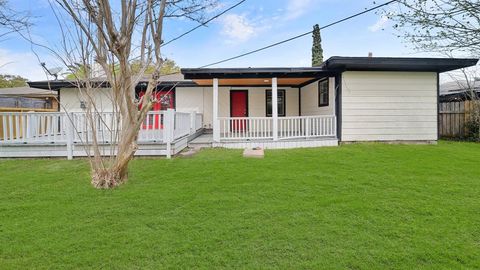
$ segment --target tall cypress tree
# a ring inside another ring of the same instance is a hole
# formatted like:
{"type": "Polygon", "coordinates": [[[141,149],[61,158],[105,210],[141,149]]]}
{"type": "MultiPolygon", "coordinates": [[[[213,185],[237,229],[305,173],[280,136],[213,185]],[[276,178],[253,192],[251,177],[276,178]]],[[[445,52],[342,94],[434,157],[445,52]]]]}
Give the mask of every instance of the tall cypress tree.
{"type": "Polygon", "coordinates": [[[313,37],[312,56],[312,66],[320,66],[323,62],[323,51],[321,43],[321,39],[320,28],[318,24],[316,24],[315,26],[314,24],[313,37]]]}

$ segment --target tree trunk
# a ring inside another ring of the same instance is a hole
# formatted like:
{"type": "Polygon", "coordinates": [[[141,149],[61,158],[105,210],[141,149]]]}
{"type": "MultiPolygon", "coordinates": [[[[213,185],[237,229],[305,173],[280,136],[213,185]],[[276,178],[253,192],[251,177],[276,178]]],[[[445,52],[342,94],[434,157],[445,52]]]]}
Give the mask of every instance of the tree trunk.
{"type": "Polygon", "coordinates": [[[94,187],[100,189],[107,189],[114,188],[118,186],[127,181],[128,175],[128,171],[126,168],[118,169],[112,167],[105,169],[97,169],[92,171],[92,178],[91,182],[94,187]]]}
{"type": "Polygon", "coordinates": [[[122,139],[117,148],[117,153],[113,162],[105,167],[99,167],[98,164],[92,164],[92,178],[91,182],[94,187],[100,189],[105,189],[114,188],[126,182],[128,178],[128,167],[129,163],[133,158],[138,146],[136,142],[137,135],[139,130],[137,129],[130,129],[128,130],[122,130],[121,135],[122,139]]]}
{"type": "MultiPolygon", "coordinates": [[[[87,138],[86,151],[90,160],[92,185],[96,188],[105,189],[114,188],[127,181],[129,164],[138,148],[137,141],[138,134],[154,101],[152,95],[160,81],[160,74],[163,63],[161,52],[164,17],[185,17],[197,20],[202,20],[202,14],[208,6],[216,6],[215,0],[177,0],[172,2],[164,0],[123,1],[118,10],[113,8],[108,0],[85,1],[71,0],[58,0],[60,9],[68,14],[76,27],[72,35],[64,35],[62,44],[68,57],[64,59],[58,54],[60,59],[69,66],[77,66],[78,61],[86,73],[77,78],[78,89],[84,89],[88,98],[87,117],[86,123],[93,137],[91,143],[87,138]],[[108,120],[102,119],[104,111],[93,93],[99,88],[111,88],[110,100],[113,106],[112,112],[116,125],[110,124],[108,120]],[[143,98],[136,97],[136,86],[147,75],[145,71],[153,67],[143,98]],[[132,69],[136,49],[141,47],[139,69],[132,69]],[[89,67],[99,65],[103,74],[99,76],[89,67]],[[141,44],[136,44],[133,35],[141,31],[141,44]],[[105,81],[99,82],[98,77],[105,77],[105,81]],[[105,140],[103,136],[110,136],[109,140],[105,140]],[[105,143],[109,143],[107,151],[105,143]],[[70,36],[75,40],[68,40],[70,36]],[[80,62],[74,58],[81,58],[80,62]],[[131,48],[135,43],[135,49],[131,48]]],[[[70,28],[70,23],[65,23],[59,20],[62,30],[70,28]]]]}

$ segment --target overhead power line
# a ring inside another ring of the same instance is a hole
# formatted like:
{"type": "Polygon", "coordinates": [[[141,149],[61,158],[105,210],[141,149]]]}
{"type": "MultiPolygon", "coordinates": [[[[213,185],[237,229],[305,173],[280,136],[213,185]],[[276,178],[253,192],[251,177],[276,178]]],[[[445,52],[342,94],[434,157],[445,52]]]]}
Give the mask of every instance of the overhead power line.
{"type": "MultiPolygon", "coordinates": [[[[169,41],[162,44],[161,43],[161,47],[165,46],[189,34],[193,32],[203,26],[205,26],[209,23],[223,15],[233,9],[244,3],[247,0],[241,0],[234,5],[226,9],[220,13],[212,17],[193,28],[170,40],[169,41]]],[[[141,56],[136,56],[129,60],[129,62],[132,62],[141,58],[141,56]]],[[[166,75],[172,75],[177,73],[176,71],[175,73],[167,74],[163,74],[166,75]]]]}
{"type": "Polygon", "coordinates": [[[205,26],[212,21],[223,15],[231,10],[244,3],[247,0],[242,0],[237,3],[229,8],[211,18],[193,28],[182,34],[166,42],[161,45],[162,47],[167,45],[187,35],[203,26],[205,26]]]}
{"type": "MultiPolygon", "coordinates": [[[[253,50],[239,55],[222,60],[206,65],[202,66],[198,68],[204,68],[215,65],[223,63],[240,58],[259,52],[294,40],[305,36],[313,33],[313,31],[309,31],[304,33],[272,44],[253,50]]],[[[322,30],[351,19],[373,11],[385,6],[386,6],[398,1],[399,0],[393,0],[374,7],[355,14],[342,19],[336,21],[319,28],[322,30]]]]}

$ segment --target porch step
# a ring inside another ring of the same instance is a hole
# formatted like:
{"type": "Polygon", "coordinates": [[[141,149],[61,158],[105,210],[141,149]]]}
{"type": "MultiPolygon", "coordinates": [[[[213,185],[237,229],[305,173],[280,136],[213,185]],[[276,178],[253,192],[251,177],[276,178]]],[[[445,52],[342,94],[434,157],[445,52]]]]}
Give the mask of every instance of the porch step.
{"type": "Polygon", "coordinates": [[[213,147],[213,135],[209,133],[203,133],[203,134],[197,137],[188,143],[188,147],[195,148],[209,148],[213,147]]]}
{"type": "Polygon", "coordinates": [[[189,148],[194,148],[198,149],[203,148],[212,148],[213,146],[213,144],[211,143],[197,143],[189,142],[188,145],[189,148]]]}

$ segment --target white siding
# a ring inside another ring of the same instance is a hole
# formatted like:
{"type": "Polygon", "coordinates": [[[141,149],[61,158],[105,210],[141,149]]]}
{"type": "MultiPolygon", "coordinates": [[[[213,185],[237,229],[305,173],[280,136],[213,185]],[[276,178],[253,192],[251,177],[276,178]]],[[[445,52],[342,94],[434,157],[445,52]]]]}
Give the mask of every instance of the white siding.
{"type": "Polygon", "coordinates": [[[208,128],[212,128],[212,92],[211,88],[197,87],[177,87],[175,91],[175,98],[176,108],[178,111],[187,112],[195,111],[204,114],[203,118],[204,123],[204,127],[208,128]]]}
{"type": "Polygon", "coordinates": [[[428,140],[437,140],[437,74],[432,72],[344,72],[342,76],[342,141],[395,141],[412,140],[417,141],[428,140]]]}
{"type": "Polygon", "coordinates": [[[329,106],[318,107],[318,81],[312,83],[308,85],[301,88],[301,116],[318,115],[335,115],[335,77],[330,77],[329,80],[329,106]]]}
{"type": "MultiPolygon", "coordinates": [[[[211,128],[212,123],[213,91],[212,87],[177,87],[175,91],[175,104],[178,111],[188,112],[193,111],[203,113],[205,126],[207,128],[211,128]]],[[[230,117],[230,90],[248,90],[249,116],[254,117],[264,117],[266,114],[265,90],[271,87],[219,87],[219,117],[230,117]]],[[[77,89],[61,89],[60,94],[60,100],[62,105],[70,112],[82,112],[80,105],[80,101],[88,99],[77,89]]],[[[298,88],[278,87],[286,90],[286,116],[299,116],[299,111],[298,88]]],[[[93,91],[94,97],[102,111],[112,111],[111,94],[110,89],[97,89],[93,91]]]]}
{"type": "MultiPolygon", "coordinates": [[[[81,112],[85,111],[80,107],[80,101],[88,101],[88,97],[86,96],[85,92],[80,90],[76,88],[67,88],[59,90],[60,104],[60,111],[75,112],[81,112]]],[[[106,88],[96,89],[91,91],[99,111],[109,112],[113,111],[113,108],[111,100],[111,90],[106,88]]]]}
{"type": "MultiPolygon", "coordinates": [[[[177,87],[175,91],[175,104],[178,111],[188,112],[195,111],[203,114],[205,128],[212,128],[212,114],[213,91],[212,87],[177,87]]],[[[266,116],[266,97],[265,90],[271,87],[219,87],[219,117],[230,117],[230,90],[248,90],[249,116],[254,117],[262,117],[266,116]]],[[[77,89],[68,88],[70,89],[61,89],[60,94],[60,103],[65,107],[68,112],[80,112],[84,111],[80,106],[80,101],[86,101],[88,98],[77,89]]],[[[299,116],[299,93],[297,88],[279,87],[279,89],[286,89],[286,116],[299,116]]],[[[97,89],[93,91],[95,99],[101,111],[112,111],[111,94],[111,89],[97,89]]]]}
{"type": "MultiPolygon", "coordinates": [[[[176,107],[178,111],[191,111],[195,110],[204,114],[204,124],[206,128],[212,128],[212,115],[213,89],[210,87],[176,87],[176,107]]],[[[219,87],[219,117],[230,117],[230,90],[248,90],[248,97],[249,117],[266,117],[266,95],[265,91],[271,87],[219,87]]],[[[279,89],[286,89],[286,116],[298,116],[299,114],[298,88],[279,87],[279,89]]]]}

